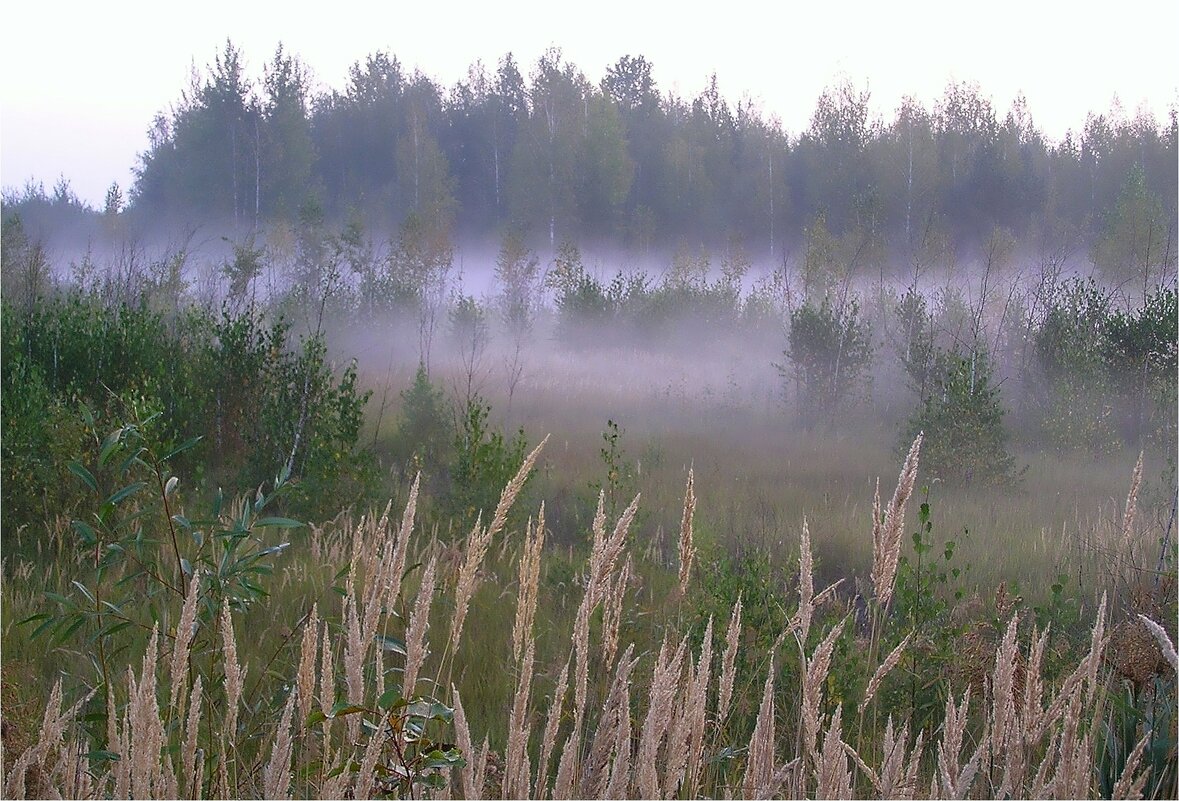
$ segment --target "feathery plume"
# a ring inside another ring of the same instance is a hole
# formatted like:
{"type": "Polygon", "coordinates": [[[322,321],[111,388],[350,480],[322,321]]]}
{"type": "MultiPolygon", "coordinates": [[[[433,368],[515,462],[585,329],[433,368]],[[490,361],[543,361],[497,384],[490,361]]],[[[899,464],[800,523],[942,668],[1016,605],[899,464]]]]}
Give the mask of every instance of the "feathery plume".
{"type": "Polygon", "coordinates": [[[621,515],[609,537],[602,540],[600,548],[591,552],[590,565],[590,578],[587,589],[591,612],[607,589],[618,560],[624,548],[626,536],[637,512],[641,494],[637,494],[631,503],[621,515]]]}
{"type": "Polygon", "coordinates": [[[293,741],[291,734],[291,724],[296,698],[297,690],[290,695],[286,704],[276,733],[271,756],[263,775],[264,797],[268,799],[288,798],[290,793],[291,774],[290,770],[293,741]]]}
{"type": "Polygon", "coordinates": [[[238,660],[236,642],[228,598],[223,603],[221,615],[221,625],[223,644],[226,702],[226,721],[225,730],[230,742],[236,741],[236,726],[238,714],[238,705],[244,688],[246,669],[241,666],[238,660]]]}
{"type": "Polygon", "coordinates": [[[1097,683],[1097,674],[1108,639],[1106,632],[1107,602],[1107,595],[1104,591],[1099,605],[1094,626],[1091,635],[1091,645],[1090,650],[1085,659],[1088,698],[1092,699],[1098,688],[1097,683]]]}
{"type": "Polygon", "coordinates": [[[1128,558],[1132,557],[1131,549],[1132,545],[1131,541],[1136,514],[1137,500],[1142,476],[1144,452],[1140,452],[1133,474],[1131,486],[1127,497],[1122,524],[1120,541],[1121,545],[1120,554],[1128,558]]]}
{"type": "Polygon", "coordinates": [[[655,666],[648,695],[648,708],[641,732],[638,749],[636,782],[639,795],[644,798],[656,798],[661,797],[657,771],[657,754],[673,719],[675,701],[682,674],[683,660],[688,638],[683,638],[674,652],[670,651],[666,633],[655,666]]]}
{"type": "Polygon", "coordinates": [[[1146,748],[1152,739],[1151,732],[1146,732],[1140,739],[1126,760],[1122,773],[1114,787],[1110,797],[1114,799],[1140,799],[1150,771],[1145,769],[1138,774],[1138,767],[1146,748]]]}
{"type": "MultiPolygon", "coordinates": [[[[363,637],[358,603],[354,589],[346,594],[342,601],[343,605],[342,618],[345,624],[346,634],[343,657],[343,667],[347,700],[351,704],[358,705],[362,703],[364,694],[364,666],[369,644],[363,637]]],[[[353,714],[346,721],[349,740],[355,742],[360,733],[360,718],[353,714]]]]}
{"type": "Polygon", "coordinates": [[[532,636],[538,598],[539,577],[544,541],[544,506],[542,502],[537,523],[534,529],[531,519],[526,528],[526,538],[519,564],[519,578],[517,607],[512,639],[513,645],[513,659],[518,665],[523,655],[525,641],[532,636]]]}
{"type": "Polygon", "coordinates": [[[188,704],[188,713],[185,730],[185,737],[182,754],[182,773],[184,785],[190,792],[193,798],[199,797],[200,788],[199,776],[196,769],[197,744],[201,714],[202,684],[201,675],[197,674],[188,704]]]}
{"type": "Polygon", "coordinates": [[[374,774],[376,765],[386,738],[387,729],[382,726],[379,730],[371,733],[367,744],[363,753],[353,790],[352,798],[358,801],[365,801],[369,798],[374,787],[374,774]]]}
{"type": "Polygon", "coordinates": [[[863,714],[866,708],[875,696],[884,678],[899,662],[913,635],[911,631],[888,655],[874,673],[869,682],[865,691],[864,697],[859,706],[859,713],[863,714]]]}
{"type": "Polygon", "coordinates": [[[487,768],[490,754],[490,750],[488,737],[485,735],[484,739],[481,746],[475,755],[474,778],[474,794],[470,797],[474,799],[483,798],[486,787],[487,768]]]}
{"type": "Polygon", "coordinates": [[[314,603],[305,621],[302,636],[299,665],[296,684],[298,689],[297,698],[300,720],[305,721],[310,713],[314,701],[316,677],[315,673],[319,640],[319,624],[317,603],[314,603]]]}
{"type": "Polygon", "coordinates": [[[867,766],[855,751],[842,740],[842,705],[838,705],[832,717],[824,737],[815,768],[817,790],[815,798],[848,799],[855,797],[851,786],[851,773],[848,763],[848,757],[852,756],[863,769],[868,770],[867,766]]]}
{"type": "Polygon", "coordinates": [[[690,467],[685,492],[678,551],[679,555],[679,590],[681,595],[686,593],[690,578],[692,565],[696,550],[694,544],[693,522],[696,505],[696,498],[694,492],[694,472],[690,467]]]}
{"type": "MultiPolygon", "coordinates": [[[[199,593],[199,573],[195,570],[188,586],[180,617],[176,627],[171,664],[171,689],[168,710],[176,710],[178,702],[183,704],[183,694],[187,690],[188,676],[187,663],[191,644],[195,633],[197,604],[199,593]]],[[[184,712],[182,707],[177,713],[178,718],[183,718],[184,712]]]]}
{"type": "Polygon", "coordinates": [[[1179,674],[1179,654],[1177,654],[1176,649],[1165,629],[1158,623],[1145,615],[1139,614],[1138,616],[1146,627],[1155,638],[1163,655],[1174,671],[1179,674]]]}
{"type": "Polygon", "coordinates": [[[809,527],[804,515],[800,539],[799,580],[799,594],[800,600],[798,614],[798,623],[801,641],[805,643],[807,639],[814,609],[813,557],[809,527]]]}
{"type": "Polygon", "coordinates": [[[528,764],[528,743],[531,731],[529,711],[531,687],[535,655],[535,641],[529,636],[522,661],[518,664],[520,671],[509,720],[508,735],[502,786],[505,797],[525,798],[529,796],[530,772],[528,764]]]}
{"type": "MultiPolygon", "coordinates": [[[[394,605],[400,593],[400,588],[404,575],[408,549],[408,543],[414,527],[416,508],[419,492],[421,475],[419,471],[415,476],[403,514],[401,524],[399,528],[392,560],[385,575],[385,605],[390,607],[394,605]]],[[[381,519],[386,522],[389,508],[381,519]]]]}
{"type": "Polygon", "coordinates": [[[803,690],[801,717],[803,732],[804,755],[808,755],[812,760],[812,764],[817,765],[819,756],[817,748],[817,740],[820,727],[820,712],[824,685],[835,644],[849,617],[845,617],[829,631],[825,638],[819,645],[810,659],[806,661],[806,673],[803,690]]]}
{"type": "Polygon", "coordinates": [[[330,713],[335,704],[335,692],[334,659],[329,627],[325,623],[323,627],[320,675],[320,690],[319,695],[320,707],[325,716],[329,716],[324,722],[325,728],[330,725],[330,713]]]}
{"type": "Polygon", "coordinates": [[[461,789],[463,797],[469,799],[478,799],[480,796],[475,785],[474,770],[475,761],[470,731],[458,690],[452,684],[452,693],[454,701],[454,724],[456,743],[466,762],[458,772],[461,782],[461,789]]]}
{"type": "Polygon", "coordinates": [[[428,649],[426,634],[429,627],[429,615],[435,589],[436,563],[436,554],[432,554],[423,573],[411,618],[406,643],[407,652],[402,693],[407,697],[414,696],[417,677],[425,660],[428,649]]]}
{"type": "Polygon", "coordinates": [[[563,709],[564,699],[567,691],[570,668],[570,663],[568,659],[560,672],[555,690],[550,705],[542,738],[540,757],[538,764],[535,793],[538,798],[544,796],[548,789],[547,784],[550,759],[556,743],[557,735],[563,709]]]}
{"type": "Polygon", "coordinates": [[[586,762],[583,767],[580,786],[581,796],[588,799],[604,798],[610,777],[608,770],[610,755],[617,751],[619,729],[623,724],[623,719],[629,719],[629,692],[630,674],[638,660],[632,658],[634,648],[632,643],[627,649],[619,663],[609,692],[603,704],[602,711],[586,762]]]}
{"type": "Polygon", "coordinates": [[[961,799],[968,795],[989,742],[988,736],[984,734],[974,753],[965,766],[961,766],[960,761],[961,748],[968,717],[970,691],[968,688],[960,705],[955,705],[952,691],[948,693],[942,739],[938,746],[938,774],[941,780],[939,793],[942,797],[950,799],[961,799]]]}
{"type": "Polygon", "coordinates": [[[763,689],[763,694],[754,730],[748,746],[748,757],[742,787],[744,798],[755,798],[760,788],[768,784],[775,768],[774,759],[775,728],[774,723],[774,682],[775,666],[772,653],[770,663],[763,689]]]}
{"type": "Polygon", "coordinates": [[[533,467],[541,451],[545,447],[550,435],[546,435],[538,445],[527,455],[513,479],[506,485],[502,492],[491,523],[487,531],[487,537],[489,541],[502,529],[506,522],[507,515],[531,473],[533,467]]]}
{"type": "Polygon", "coordinates": [[[1017,613],[1012,616],[996,654],[992,680],[992,705],[990,725],[992,748],[992,753],[996,756],[1004,752],[1007,745],[1008,734],[1014,721],[1015,713],[1015,672],[1019,655],[1016,639],[1019,617],[1017,613]]]}
{"type": "Polygon", "coordinates": [[[732,610],[725,637],[726,645],[722,660],[722,666],[716,714],[718,725],[722,725],[728,714],[730,706],[735,676],[736,658],[741,627],[742,602],[740,594],[732,610]]]}
{"type": "Polygon", "coordinates": [[[713,652],[713,619],[710,615],[703,637],[701,653],[696,665],[693,677],[686,694],[685,715],[690,725],[690,732],[688,742],[688,763],[686,768],[689,796],[695,797],[698,790],[704,752],[704,737],[707,720],[707,710],[708,690],[711,678],[711,667],[713,652]]]}
{"type": "Polygon", "coordinates": [[[622,697],[619,704],[620,713],[618,723],[614,759],[604,797],[610,799],[627,799],[631,776],[632,740],[631,719],[629,714],[630,704],[629,683],[621,687],[622,697]]]}
{"type": "Polygon", "coordinates": [[[455,593],[455,609],[452,620],[449,647],[452,652],[456,652],[461,636],[470,601],[474,593],[478,579],[478,572],[486,555],[491,540],[490,529],[483,529],[480,516],[476,521],[467,539],[465,557],[457,579],[455,593]]]}
{"type": "Polygon", "coordinates": [[[878,603],[882,608],[888,606],[894,587],[902,541],[906,505],[915,485],[918,469],[920,448],[923,440],[923,433],[919,433],[910,449],[898,478],[898,484],[884,516],[883,524],[874,528],[872,580],[878,603]]]}
{"type": "Polygon", "coordinates": [[[613,665],[613,661],[616,654],[619,641],[622,612],[632,570],[631,560],[629,555],[614,584],[610,587],[603,600],[602,633],[602,647],[603,664],[608,668],[613,665]]]}

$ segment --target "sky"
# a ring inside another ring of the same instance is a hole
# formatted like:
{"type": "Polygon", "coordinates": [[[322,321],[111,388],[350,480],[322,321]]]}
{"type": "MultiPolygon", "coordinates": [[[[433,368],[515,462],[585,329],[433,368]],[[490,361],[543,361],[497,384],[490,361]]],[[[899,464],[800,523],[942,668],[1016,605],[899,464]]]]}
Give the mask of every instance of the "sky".
{"type": "Polygon", "coordinates": [[[1108,112],[1115,95],[1128,116],[1143,107],[1162,121],[1179,100],[1179,3],[1123,0],[1117,3],[997,1],[967,5],[929,2],[763,2],[665,3],[601,0],[558,11],[554,2],[362,2],[339,0],[312,13],[299,3],[205,1],[175,13],[159,2],[42,2],[10,3],[0,15],[0,185],[17,189],[33,178],[49,189],[64,175],[82,200],[99,206],[112,180],[128,188],[152,118],[178,100],[194,69],[203,71],[229,38],[242,49],[250,75],[258,77],[280,41],[309,66],[318,89],[343,89],[349,65],[381,49],[449,87],[478,59],[491,68],[510,50],[526,74],[544,50],[555,45],[595,83],[621,55],[643,55],[652,62],[659,89],[690,98],[702,91],[712,72],[731,103],[749,97],[793,135],[805,128],[822,89],[845,79],[870,92],[873,112],[889,120],[903,97],[911,94],[930,108],[951,81],[975,81],[1002,115],[1021,92],[1038,127],[1053,140],[1081,128],[1089,111],[1108,112]]]}

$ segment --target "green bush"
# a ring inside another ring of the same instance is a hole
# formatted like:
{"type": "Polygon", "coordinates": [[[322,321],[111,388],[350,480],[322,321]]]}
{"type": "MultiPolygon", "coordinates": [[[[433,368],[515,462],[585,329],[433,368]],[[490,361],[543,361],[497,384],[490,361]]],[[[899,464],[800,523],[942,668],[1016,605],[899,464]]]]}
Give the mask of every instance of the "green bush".
{"type": "MultiPolygon", "coordinates": [[[[520,468],[527,453],[527,441],[522,428],[510,439],[489,427],[488,418],[491,408],[477,395],[467,403],[455,428],[454,441],[454,461],[450,469],[451,487],[446,503],[449,512],[469,525],[481,511],[486,523],[497,504],[502,490],[520,468]]],[[[526,508],[526,504],[517,503],[516,506],[526,508]]]]}
{"type": "MultiPolygon", "coordinates": [[[[161,413],[154,435],[165,450],[196,435],[205,437],[198,447],[180,457],[179,468],[197,482],[246,492],[286,469],[294,478],[285,502],[302,516],[328,515],[370,496],[376,481],[372,456],[356,446],[367,394],[358,390],[355,364],[337,374],[328,362],[322,338],[293,339],[283,320],[268,322],[253,308],[217,316],[193,307],[170,317],[144,306],[107,306],[92,296],[76,293],[35,302],[27,311],[4,305],[2,333],[5,357],[2,370],[4,451],[3,479],[15,492],[5,491],[4,524],[17,526],[46,517],[41,490],[58,486],[66,455],[78,452],[86,438],[80,433],[83,410],[89,410],[98,427],[115,427],[135,407],[161,413]]],[[[47,498],[66,503],[68,492],[49,489],[47,498]]]]}
{"type": "Polygon", "coordinates": [[[939,354],[932,386],[916,414],[912,417],[901,441],[904,451],[920,431],[925,434],[922,450],[922,466],[932,476],[958,485],[973,482],[1002,483],[1014,479],[1014,460],[1007,449],[1007,435],[1003,423],[1004,412],[987,354],[982,351],[972,354],[951,351],[939,354]]]}
{"type": "Polygon", "coordinates": [[[437,489],[444,487],[448,479],[447,466],[450,462],[453,439],[452,412],[444,397],[442,390],[434,387],[423,363],[419,363],[413,384],[401,394],[402,404],[402,417],[392,443],[393,456],[403,478],[411,479],[418,471],[422,471],[426,484],[437,489]]]}
{"type": "Polygon", "coordinates": [[[792,372],[798,388],[799,410],[805,425],[810,429],[822,419],[832,424],[838,412],[863,386],[863,377],[871,362],[872,351],[867,324],[861,317],[858,303],[855,299],[836,306],[826,296],[818,306],[809,301],[791,312],[789,346],[785,354],[791,364],[791,371],[781,364],[777,367],[785,379],[792,372]]]}

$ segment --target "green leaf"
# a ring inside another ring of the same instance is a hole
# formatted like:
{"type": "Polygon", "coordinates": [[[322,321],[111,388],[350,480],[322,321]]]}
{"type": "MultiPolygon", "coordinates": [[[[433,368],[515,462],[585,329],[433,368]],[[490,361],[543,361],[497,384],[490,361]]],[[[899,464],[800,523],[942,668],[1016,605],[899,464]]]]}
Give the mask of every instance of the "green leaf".
{"type": "Polygon", "coordinates": [[[315,709],[308,715],[304,723],[304,728],[309,728],[315,724],[328,719],[328,716],[320,709],[315,709]]]}
{"type": "Polygon", "coordinates": [[[333,718],[342,717],[361,712],[367,711],[365,707],[358,705],[351,704],[346,701],[339,701],[333,706],[329,717],[333,718]]]}
{"type": "Polygon", "coordinates": [[[91,546],[97,543],[98,539],[98,535],[93,527],[79,520],[75,520],[71,522],[71,526],[82,540],[84,545],[91,546]]]}
{"type": "Polygon", "coordinates": [[[43,633],[57,622],[58,618],[54,616],[47,616],[47,618],[38,626],[34,629],[30,635],[30,639],[34,639],[43,633]]]}
{"type": "Polygon", "coordinates": [[[79,615],[72,623],[56,636],[55,641],[59,643],[63,642],[83,625],[85,624],[86,620],[84,616],[79,615]]]}
{"type": "Polygon", "coordinates": [[[142,481],[137,481],[117,491],[104,502],[111,505],[116,505],[127,498],[145,487],[146,483],[142,481]]]}
{"type": "Polygon", "coordinates": [[[306,525],[302,522],[283,517],[267,517],[259,519],[255,523],[255,527],[272,527],[288,529],[293,528],[299,528],[306,525]]]}
{"type": "Polygon", "coordinates": [[[146,448],[140,447],[125,458],[118,468],[118,472],[122,474],[128,472],[130,468],[133,464],[137,464],[147,469],[152,469],[150,465],[146,464],[140,457],[146,450],[146,448]]]}
{"type": "Polygon", "coordinates": [[[120,443],[122,435],[125,429],[121,428],[107,436],[102,445],[98,461],[99,466],[105,466],[113,453],[120,443]]]}
{"type": "Polygon", "coordinates": [[[53,616],[48,613],[38,613],[22,619],[15,624],[19,626],[40,620],[47,619],[51,619],[53,616]]]}
{"type": "Polygon", "coordinates": [[[401,699],[401,693],[399,688],[390,688],[380,695],[377,701],[377,706],[381,709],[387,710],[397,701],[401,699]]]}
{"type": "Polygon", "coordinates": [[[73,608],[77,605],[70,599],[58,593],[50,591],[45,591],[43,594],[49,599],[59,604],[73,608]]]}
{"type": "Polygon", "coordinates": [[[75,474],[79,478],[94,492],[98,493],[98,488],[96,480],[92,473],[83,465],[77,461],[71,461],[68,465],[69,470],[75,474]]]}
{"type": "Polygon", "coordinates": [[[120,760],[120,755],[114,752],[103,750],[96,750],[88,752],[85,756],[89,759],[95,761],[101,761],[116,762],[120,760]]]}
{"type": "Polygon", "coordinates": [[[204,436],[197,436],[188,440],[175,448],[159,459],[161,462],[165,462],[178,455],[192,448],[202,440],[204,436]]]}
{"type": "Polygon", "coordinates": [[[378,634],[375,639],[382,649],[386,651],[391,651],[404,656],[408,656],[407,647],[404,641],[395,637],[378,634]]]}
{"type": "Polygon", "coordinates": [[[105,627],[89,639],[93,642],[103,637],[109,637],[126,628],[132,625],[131,621],[121,620],[105,627]]]}
{"type": "Polygon", "coordinates": [[[94,597],[88,589],[84,585],[74,579],[71,583],[82,592],[91,603],[97,604],[94,597]]]}

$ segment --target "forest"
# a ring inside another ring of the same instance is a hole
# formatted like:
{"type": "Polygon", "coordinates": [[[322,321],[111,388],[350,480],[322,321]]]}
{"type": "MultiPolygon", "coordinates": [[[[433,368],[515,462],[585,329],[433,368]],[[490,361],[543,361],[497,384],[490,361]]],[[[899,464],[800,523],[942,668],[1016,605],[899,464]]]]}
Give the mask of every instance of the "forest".
{"type": "Polygon", "coordinates": [[[696,99],[662,91],[646,58],[622,56],[596,85],[552,48],[524,73],[510,53],[448,88],[382,52],[356,62],[343,89],[317,88],[305,63],[281,47],[252,80],[244,53],[229,42],[153,122],[131,187],[110,186],[103,209],[79,201],[67,181],[4,188],[0,270],[0,474],[3,791],[4,797],[639,798],[747,797],[1173,798],[1177,787],[1176,543],[1179,351],[1176,109],[1165,122],[1114,105],[1055,142],[1042,135],[1022,99],[1003,112],[973,83],[951,83],[930,109],[908,98],[889,120],[872,115],[868,91],[840,81],[821,93],[807,129],[790,133],[750,101],[726,102],[714,77],[696,99]]]}

